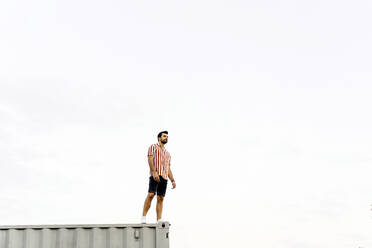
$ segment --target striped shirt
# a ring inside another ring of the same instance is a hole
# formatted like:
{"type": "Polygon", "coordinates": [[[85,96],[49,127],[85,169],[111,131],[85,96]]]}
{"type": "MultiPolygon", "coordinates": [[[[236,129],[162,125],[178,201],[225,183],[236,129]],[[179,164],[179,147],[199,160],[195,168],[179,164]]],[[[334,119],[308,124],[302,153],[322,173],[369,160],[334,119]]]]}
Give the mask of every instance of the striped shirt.
{"type": "MultiPolygon", "coordinates": [[[[154,166],[157,173],[165,179],[168,179],[168,172],[169,170],[171,157],[169,152],[163,147],[158,143],[150,146],[148,150],[148,156],[154,156],[154,166]]],[[[152,177],[152,173],[150,169],[150,174],[152,177]]]]}

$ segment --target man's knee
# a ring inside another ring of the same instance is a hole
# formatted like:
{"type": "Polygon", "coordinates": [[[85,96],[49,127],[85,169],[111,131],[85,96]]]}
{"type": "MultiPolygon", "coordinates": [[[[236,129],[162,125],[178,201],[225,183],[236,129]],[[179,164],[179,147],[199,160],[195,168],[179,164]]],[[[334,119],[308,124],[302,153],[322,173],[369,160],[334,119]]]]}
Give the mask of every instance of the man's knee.
{"type": "Polygon", "coordinates": [[[150,201],[151,200],[154,198],[155,194],[150,192],[149,192],[147,197],[150,201]]]}
{"type": "Polygon", "coordinates": [[[162,202],[163,202],[164,198],[164,196],[157,196],[157,201],[162,202]]]}

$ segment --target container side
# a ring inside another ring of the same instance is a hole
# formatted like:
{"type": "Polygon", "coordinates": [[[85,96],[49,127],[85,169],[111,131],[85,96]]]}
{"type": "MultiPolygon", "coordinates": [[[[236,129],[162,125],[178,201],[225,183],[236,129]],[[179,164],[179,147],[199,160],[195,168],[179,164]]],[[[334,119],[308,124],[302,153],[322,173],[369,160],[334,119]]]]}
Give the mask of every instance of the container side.
{"type": "Polygon", "coordinates": [[[154,225],[108,225],[73,225],[19,226],[0,226],[0,248],[169,248],[169,223],[154,225]]]}

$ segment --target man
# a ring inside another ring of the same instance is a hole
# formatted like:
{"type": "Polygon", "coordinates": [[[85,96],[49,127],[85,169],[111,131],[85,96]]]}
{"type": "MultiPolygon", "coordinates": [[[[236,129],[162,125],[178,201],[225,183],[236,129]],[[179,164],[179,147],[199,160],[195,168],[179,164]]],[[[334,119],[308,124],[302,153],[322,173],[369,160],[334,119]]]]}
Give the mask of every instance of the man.
{"type": "Polygon", "coordinates": [[[170,165],[171,156],[164,146],[168,141],[168,131],[163,131],[158,134],[158,143],[150,146],[148,150],[148,161],[150,169],[150,173],[148,194],[145,200],[142,214],[141,223],[146,223],[146,216],[149,209],[152,201],[155,195],[157,195],[157,203],[156,207],[157,221],[158,223],[163,221],[162,218],[163,201],[165,196],[168,180],[168,176],[171,181],[172,185],[172,189],[176,188],[176,183],[174,179],[170,165]]]}

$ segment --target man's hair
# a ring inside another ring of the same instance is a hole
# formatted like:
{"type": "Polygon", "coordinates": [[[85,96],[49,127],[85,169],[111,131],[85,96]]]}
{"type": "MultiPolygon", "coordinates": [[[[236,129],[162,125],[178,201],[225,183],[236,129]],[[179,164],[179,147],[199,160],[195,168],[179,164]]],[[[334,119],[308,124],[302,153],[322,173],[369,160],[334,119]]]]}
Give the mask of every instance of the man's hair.
{"type": "Polygon", "coordinates": [[[161,131],[158,135],[157,137],[160,138],[161,137],[163,133],[168,134],[168,131],[161,131]]]}

